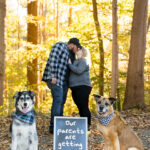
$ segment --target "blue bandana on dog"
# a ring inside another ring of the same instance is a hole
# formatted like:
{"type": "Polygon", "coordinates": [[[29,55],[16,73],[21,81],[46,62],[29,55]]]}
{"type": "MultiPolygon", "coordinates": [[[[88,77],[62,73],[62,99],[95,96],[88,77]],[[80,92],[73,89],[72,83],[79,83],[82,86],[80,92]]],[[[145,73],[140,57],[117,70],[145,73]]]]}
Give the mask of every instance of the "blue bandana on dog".
{"type": "Polygon", "coordinates": [[[102,125],[108,126],[114,114],[114,112],[108,116],[104,117],[99,117],[99,120],[102,125]]]}
{"type": "Polygon", "coordinates": [[[33,110],[25,114],[19,113],[15,113],[13,114],[13,118],[17,119],[25,123],[32,124],[33,124],[33,123],[35,120],[35,112],[33,110]]]}

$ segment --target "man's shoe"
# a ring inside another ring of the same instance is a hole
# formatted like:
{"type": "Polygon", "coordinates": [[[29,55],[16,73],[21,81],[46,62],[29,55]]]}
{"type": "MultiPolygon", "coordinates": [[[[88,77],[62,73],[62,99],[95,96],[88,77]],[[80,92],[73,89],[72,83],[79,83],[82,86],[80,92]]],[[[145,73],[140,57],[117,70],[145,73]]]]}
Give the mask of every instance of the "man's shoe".
{"type": "Polygon", "coordinates": [[[53,135],[53,131],[49,131],[51,135],[52,133],[53,135]]]}
{"type": "Polygon", "coordinates": [[[49,129],[49,133],[52,134],[53,134],[53,126],[50,126],[49,129]]]}

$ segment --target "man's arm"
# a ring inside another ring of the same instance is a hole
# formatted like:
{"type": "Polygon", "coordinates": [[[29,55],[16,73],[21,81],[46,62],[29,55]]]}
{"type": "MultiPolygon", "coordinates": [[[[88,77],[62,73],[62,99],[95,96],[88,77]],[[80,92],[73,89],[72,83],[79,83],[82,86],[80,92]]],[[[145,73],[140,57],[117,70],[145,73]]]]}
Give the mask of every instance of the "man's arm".
{"type": "Polygon", "coordinates": [[[56,84],[57,71],[59,58],[60,52],[60,47],[59,49],[60,45],[61,44],[57,43],[52,47],[50,54],[47,64],[48,66],[48,71],[50,74],[52,84],[56,84]]]}

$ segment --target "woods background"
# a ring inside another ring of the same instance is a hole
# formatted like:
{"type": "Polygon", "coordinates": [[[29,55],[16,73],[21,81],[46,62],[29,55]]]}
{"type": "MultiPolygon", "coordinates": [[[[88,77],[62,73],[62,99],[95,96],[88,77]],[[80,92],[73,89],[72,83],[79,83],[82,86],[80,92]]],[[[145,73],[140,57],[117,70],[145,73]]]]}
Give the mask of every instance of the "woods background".
{"type": "MultiPolygon", "coordinates": [[[[97,93],[103,95],[116,97],[118,101],[115,106],[119,110],[133,108],[140,108],[144,109],[150,106],[150,32],[149,28],[150,24],[150,3],[146,0],[94,0],[0,0],[0,55],[0,115],[6,115],[11,114],[14,109],[14,100],[12,98],[16,91],[28,90],[32,90],[36,92],[36,111],[46,113],[50,111],[52,100],[50,92],[45,83],[41,82],[41,78],[51,49],[54,43],[58,41],[63,41],[67,42],[71,37],[76,37],[80,39],[82,45],[90,50],[92,63],[91,69],[90,73],[93,87],[92,94],[97,93]]],[[[69,90],[67,101],[65,105],[65,115],[72,115],[73,112],[79,112],[72,100],[70,91],[69,90]]],[[[92,96],[90,98],[90,108],[94,113],[95,107],[95,102],[92,96]]]]}

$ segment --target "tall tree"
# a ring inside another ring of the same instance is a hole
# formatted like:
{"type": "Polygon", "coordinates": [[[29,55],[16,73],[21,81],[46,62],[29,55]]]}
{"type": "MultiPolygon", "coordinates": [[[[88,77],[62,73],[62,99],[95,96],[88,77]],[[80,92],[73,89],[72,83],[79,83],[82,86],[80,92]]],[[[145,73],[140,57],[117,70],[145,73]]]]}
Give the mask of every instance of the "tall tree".
{"type": "MultiPolygon", "coordinates": [[[[27,71],[27,75],[28,83],[32,90],[33,89],[37,94],[38,92],[38,71],[37,58],[35,58],[33,59],[28,62],[27,71]]],[[[35,20],[32,20],[35,22],[29,22],[27,25],[27,41],[31,43],[36,45],[38,42],[38,26],[35,20]]],[[[32,15],[34,17],[38,16],[37,15],[37,0],[32,1],[28,0],[27,7],[27,11],[28,15],[32,15]]],[[[38,101],[38,97],[37,95],[36,102],[36,106],[38,101]]],[[[28,48],[29,54],[31,50],[31,49],[32,48],[28,48]]]]}
{"type": "Polygon", "coordinates": [[[125,98],[123,106],[123,109],[127,109],[135,107],[140,108],[145,108],[144,97],[144,60],[146,45],[146,40],[147,14],[148,0],[135,0],[134,5],[133,20],[132,24],[131,37],[131,42],[129,54],[129,60],[127,76],[127,82],[126,87],[125,98]]]}
{"type": "Polygon", "coordinates": [[[46,21],[47,7],[47,0],[43,0],[42,2],[39,2],[39,11],[38,12],[41,17],[42,15],[44,19],[43,20],[41,26],[39,24],[39,30],[41,27],[41,31],[38,32],[42,32],[38,34],[42,37],[39,39],[42,39],[38,41],[41,43],[45,43],[46,39],[46,21]]]}
{"type": "Polygon", "coordinates": [[[46,29],[46,22],[47,8],[47,0],[45,0],[44,5],[43,15],[45,18],[43,24],[43,33],[42,31],[43,39],[44,44],[47,38],[46,29]]]}
{"type": "Polygon", "coordinates": [[[0,47],[0,106],[3,105],[3,98],[4,84],[5,68],[5,51],[6,47],[5,34],[5,26],[6,10],[6,0],[0,0],[0,22],[1,26],[0,33],[0,44],[1,42],[0,47]]]}
{"type": "Polygon", "coordinates": [[[68,26],[70,26],[72,22],[72,11],[71,0],[69,2],[69,11],[68,22],[68,26]]]}
{"type": "Polygon", "coordinates": [[[100,24],[98,18],[97,4],[96,0],[92,0],[93,8],[93,16],[96,30],[97,34],[98,41],[99,47],[100,58],[99,71],[99,94],[103,95],[104,87],[104,53],[103,42],[101,33],[101,29],[100,24]]]}
{"type": "Polygon", "coordinates": [[[59,0],[57,0],[57,10],[56,23],[56,37],[58,41],[59,33],[59,0]]]}
{"type": "Polygon", "coordinates": [[[150,24],[150,15],[148,18],[147,31],[148,32],[150,24]]]}
{"type": "Polygon", "coordinates": [[[18,50],[20,47],[20,30],[21,26],[20,26],[19,13],[19,8],[20,2],[21,1],[17,0],[18,5],[17,8],[17,13],[18,17],[17,22],[17,27],[18,37],[17,41],[18,39],[18,50]]]}
{"type": "Polygon", "coordinates": [[[112,48],[112,80],[111,91],[111,95],[112,97],[116,97],[117,90],[118,84],[118,40],[117,35],[118,37],[117,30],[117,19],[118,21],[117,12],[117,0],[113,0],[112,3],[112,31],[113,35],[112,48]]]}

